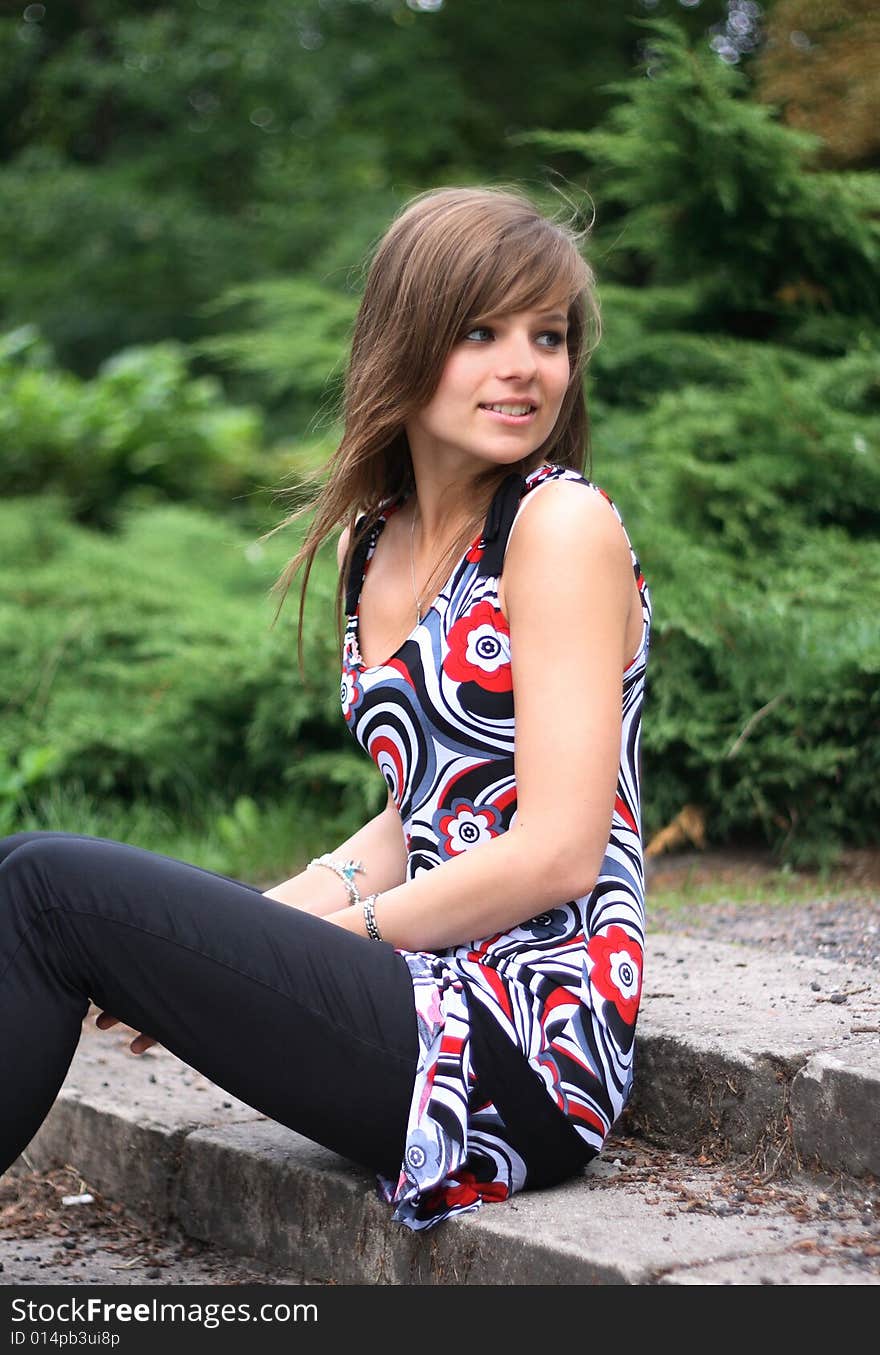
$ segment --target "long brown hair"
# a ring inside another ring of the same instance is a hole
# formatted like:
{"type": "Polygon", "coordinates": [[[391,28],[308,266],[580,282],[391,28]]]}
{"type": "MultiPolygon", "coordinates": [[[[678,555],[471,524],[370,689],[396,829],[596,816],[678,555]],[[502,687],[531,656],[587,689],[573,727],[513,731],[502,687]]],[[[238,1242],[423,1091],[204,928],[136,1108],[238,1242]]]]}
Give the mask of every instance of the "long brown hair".
{"type": "Polygon", "coordinates": [[[363,511],[358,537],[371,529],[387,501],[414,487],[414,477],[404,424],[430,401],[438,385],[447,356],[460,337],[485,318],[538,307],[549,298],[567,303],[570,379],[555,427],[542,445],[521,461],[478,473],[468,491],[474,514],[451,547],[450,557],[472,540],[484,521],[494,490],[513,469],[524,475],[546,460],[589,473],[589,426],[582,377],[602,331],[593,271],[578,249],[584,233],[544,215],[521,190],[501,187],[445,187],[416,194],[396,215],[374,253],[354,327],[343,396],[343,436],[311,501],[287,516],[260,541],[314,509],[314,516],[305,540],[270,590],[280,594],[274,625],[297,570],[305,564],[298,624],[298,660],[303,673],[302,631],[306,589],[315,554],[341,523],[352,528],[335,595],[339,647],[344,629],[342,607],[354,547],[356,518],[363,511]]]}

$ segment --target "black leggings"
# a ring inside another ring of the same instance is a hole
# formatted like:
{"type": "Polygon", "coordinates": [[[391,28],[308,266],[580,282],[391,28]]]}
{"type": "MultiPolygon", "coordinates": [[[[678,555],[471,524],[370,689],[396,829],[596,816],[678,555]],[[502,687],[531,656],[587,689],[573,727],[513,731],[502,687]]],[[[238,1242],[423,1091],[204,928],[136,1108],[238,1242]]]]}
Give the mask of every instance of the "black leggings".
{"type": "MultiPolygon", "coordinates": [[[[116,841],[66,833],[32,832],[0,839],[0,1087],[4,1088],[0,1125],[0,1174],[8,1168],[35,1135],[56,1098],[75,1052],[90,999],[122,1022],[154,1038],[183,1061],[256,1110],[340,1154],[397,1180],[419,1053],[412,982],[407,964],[391,944],[362,938],[320,918],[262,895],[255,886],[116,841]]],[[[527,1168],[529,1187],[550,1185],[577,1172],[590,1155],[568,1122],[552,1104],[524,1058],[473,1001],[473,1064],[479,1080],[472,1096],[493,1099],[527,1168]]]]}
{"type": "Polygon", "coordinates": [[[258,1111],[350,1159],[396,1179],[400,1169],[418,1054],[416,1017],[409,968],[391,945],[362,938],[311,914],[266,897],[254,886],[120,842],[65,833],[33,832],[0,839],[0,1173],[7,1169],[34,1136],[55,1100],[75,1052],[90,999],[124,1023],[151,1036],[186,1063],[258,1111]]]}

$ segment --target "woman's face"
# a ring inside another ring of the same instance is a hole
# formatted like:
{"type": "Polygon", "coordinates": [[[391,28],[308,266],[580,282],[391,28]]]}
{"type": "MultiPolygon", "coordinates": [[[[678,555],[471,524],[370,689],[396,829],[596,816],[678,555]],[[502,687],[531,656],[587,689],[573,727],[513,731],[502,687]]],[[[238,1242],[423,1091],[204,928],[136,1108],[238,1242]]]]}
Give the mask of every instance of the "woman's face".
{"type": "Polygon", "coordinates": [[[436,466],[440,457],[451,472],[467,471],[477,459],[481,469],[488,463],[511,464],[534,452],[553,431],[569,383],[570,367],[566,338],[567,320],[565,306],[549,302],[537,309],[493,316],[461,336],[450,351],[433,398],[405,426],[414,461],[436,466]]]}

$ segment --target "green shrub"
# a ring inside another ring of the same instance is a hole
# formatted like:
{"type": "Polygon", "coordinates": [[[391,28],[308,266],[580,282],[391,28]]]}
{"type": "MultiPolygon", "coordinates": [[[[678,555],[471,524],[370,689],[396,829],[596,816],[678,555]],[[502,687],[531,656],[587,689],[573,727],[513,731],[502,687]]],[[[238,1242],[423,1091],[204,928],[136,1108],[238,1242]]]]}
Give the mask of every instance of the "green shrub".
{"type": "MultiPolygon", "coordinates": [[[[653,17],[637,21],[649,36],[653,77],[611,82],[605,89],[620,97],[599,127],[568,132],[528,130],[512,134],[516,144],[532,144],[546,154],[577,153],[589,167],[590,185],[604,211],[592,244],[617,276],[665,286],[693,285],[704,327],[736,334],[804,341],[808,319],[833,317],[838,338],[846,331],[840,320],[880,322],[880,175],[871,171],[837,172],[816,168],[823,145],[819,137],[786,124],[773,106],[754,102],[745,70],[719,60],[710,45],[692,46],[681,26],[671,18],[653,17]]],[[[828,352],[828,330],[820,324],[816,336],[828,352]]]]}
{"type": "Polygon", "coordinates": [[[92,381],[84,381],[55,367],[45,345],[31,327],[6,335],[0,343],[0,492],[5,496],[54,491],[67,497],[71,514],[80,522],[105,527],[113,525],[121,503],[143,505],[168,499],[189,501],[228,511],[273,478],[277,463],[261,449],[262,420],[257,408],[228,405],[217,378],[189,374],[185,349],[176,341],[125,350],[106,362],[92,381]]]}
{"type": "Polygon", "coordinates": [[[652,591],[655,607],[652,660],[644,732],[647,827],[656,830],[689,801],[704,807],[712,841],[758,834],[790,858],[821,854],[832,843],[873,841],[880,807],[880,696],[880,638],[870,600],[880,594],[880,430],[876,376],[860,353],[832,362],[811,362],[803,375],[792,379],[769,348],[760,361],[743,361],[740,385],[722,393],[692,385],[662,395],[642,415],[612,415],[602,432],[616,453],[594,473],[620,505],[652,591]]]}
{"type": "Polygon", "coordinates": [[[50,747],[57,761],[52,784],[129,803],[142,796],[174,810],[193,810],[209,792],[221,794],[229,806],[240,796],[272,798],[295,790],[332,815],[355,807],[379,810],[386,796],[384,782],[345,729],[339,704],[339,664],[333,615],[335,555],[325,550],[312,572],[304,632],[305,680],[300,678],[296,660],[295,626],[298,595],[296,588],[272,630],[275,604],[267,590],[295,545],[289,531],[262,545],[221,519],[175,505],[122,515],[119,534],[108,537],[68,523],[58,497],[9,501],[0,506],[0,701],[5,711],[0,750],[10,760],[27,747],[50,747]]]}

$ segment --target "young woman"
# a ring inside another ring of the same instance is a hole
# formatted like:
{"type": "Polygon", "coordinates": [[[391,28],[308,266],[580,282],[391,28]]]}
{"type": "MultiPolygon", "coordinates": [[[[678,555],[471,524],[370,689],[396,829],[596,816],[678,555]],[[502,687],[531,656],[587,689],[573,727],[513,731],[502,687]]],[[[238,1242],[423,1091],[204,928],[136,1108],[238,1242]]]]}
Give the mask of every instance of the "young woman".
{"type": "Polygon", "coordinates": [[[348,840],[266,895],[246,884],[125,844],[68,834],[22,833],[2,843],[0,873],[0,1170],[15,1159],[43,1121],[67,1072],[91,998],[102,1009],[101,1028],[123,1021],[138,1030],[135,1053],[157,1042],[258,1110],[373,1170],[395,1220],[417,1231],[487,1202],[572,1177],[600,1148],[630,1094],[635,1024],[641,986],[644,904],[639,781],[639,736],[651,616],[650,596],[616,507],[582,471],[588,431],[582,383],[598,321],[592,274],[569,227],[548,220],[520,192],[446,187],[417,196],[394,220],[373,257],[353,336],[344,407],[345,433],[316,497],[310,533],[277,584],[282,600],[303,563],[302,602],[315,550],[342,524],[338,602],[345,596],[341,699],[344,720],[388,783],[388,806],[348,840]]]}

